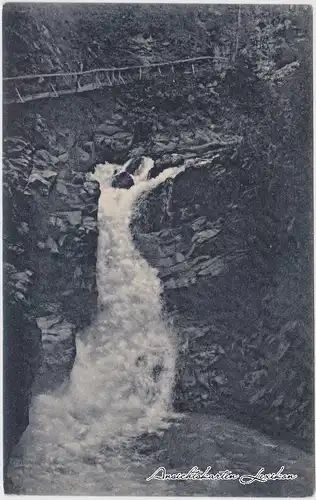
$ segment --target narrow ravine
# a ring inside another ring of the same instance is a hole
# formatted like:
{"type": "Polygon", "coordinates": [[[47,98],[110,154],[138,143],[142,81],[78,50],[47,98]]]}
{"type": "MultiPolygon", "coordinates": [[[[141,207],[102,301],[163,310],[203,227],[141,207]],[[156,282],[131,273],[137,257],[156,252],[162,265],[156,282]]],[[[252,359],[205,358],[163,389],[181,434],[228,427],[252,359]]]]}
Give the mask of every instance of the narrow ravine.
{"type": "Polygon", "coordinates": [[[116,166],[107,164],[98,167],[94,176],[100,183],[101,195],[99,202],[98,223],[99,228],[97,270],[98,290],[98,312],[90,327],[77,336],[77,355],[70,380],[55,392],[39,395],[33,399],[30,414],[30,423],[11,459],[8,473],[10,492],[22,494],[68,495],[166,495],[241,496],[245,495],[284,496],[310,494],[312,457],[291,446],[273,441],[259,433],[219,416],[198,414],[177,415],[171,410],[177,348],[175,334],[162,318],[161,297],[161,284],[154,269],[143,259],[135,248],[130,230],[130,221],[140,195],[156,186],[167,178],[176,176],[182,169],[166,169],[156,179],[146,180],[153,162],[147,158],[134,176],[134,185],[129,189],[113,189],[111,185],[116,166]],[[255,474],[262,466],[274,473],[282,467],[298,476],[295,481],[255,482],[246,486],[237,481],[146,481],[161,465],[171,473],[188,472],[194,465],[203,470],[210,466],[214,472],[228,470],[243,474],[255,474]]]}
{"type": "Polygon", "coordinates": [[[124,471],[124,478],[128,473],[124,454],[133,439],[145,433],[154,433],[168,427],[168,418],[172,416],[171,401],[176,353],[175,340],[161,317],[161,287],[156,270],[151,268],[134,247],[129,227],[130,219],[137,199],[142,192],[150,190],[169,176],[175,176],[180,169],[170,169],[163,172],[156,179],[146,180],[153,161],[146,159],[134,177],[134,186],[129,190],[112,188],[111,183],[116,166],[108,164],[97,167],[95,177],[99,181],[101,189],[98,220],[99,229],[97,271],[98,289],[99,296],[97,317],[89,329],[83,332],[77,340],[77,355],[70,381],[55,393],[38,395],[33,401],[30,413],[30,425],[24,434],[10,463],[9,476],[17,492],[24,494],[113,494],[112,485],[119,484],[118,476],[124,471]]]}

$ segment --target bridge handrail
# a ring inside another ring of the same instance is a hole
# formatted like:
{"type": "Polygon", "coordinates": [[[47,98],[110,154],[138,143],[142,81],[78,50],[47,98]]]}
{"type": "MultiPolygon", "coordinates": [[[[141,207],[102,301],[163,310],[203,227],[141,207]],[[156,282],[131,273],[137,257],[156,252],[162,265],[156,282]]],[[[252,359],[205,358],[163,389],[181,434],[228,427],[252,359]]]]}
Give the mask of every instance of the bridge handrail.
{"type": "Polygon", "coordinates": [[[78,76],[103,72],[120,72],[130,70],[135,70],[146,69],[151,67],[172,66],[178,64],[189,63],[193,63],[200,60],[210,60],[229,61],[228,58],[212,56],[201,56],[199,57],[183,59],[172,61],[155,63],[144,65],[140,65],[128,66],[117,68],[102,68],[82,71],[62,73],[35,74],[17,76],[13,77],[6,77],[2,79],[5,81],[26,80],[42,78],[60,77],[73,76],[78,76]]]}

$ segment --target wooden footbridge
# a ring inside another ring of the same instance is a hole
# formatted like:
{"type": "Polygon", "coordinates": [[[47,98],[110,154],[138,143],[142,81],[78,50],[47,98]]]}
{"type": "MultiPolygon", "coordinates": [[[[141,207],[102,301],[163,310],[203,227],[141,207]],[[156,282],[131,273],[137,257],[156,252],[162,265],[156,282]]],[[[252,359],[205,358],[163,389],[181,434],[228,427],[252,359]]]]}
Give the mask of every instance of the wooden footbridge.
{"type": "Polygon", "coordinates": [[[211,56],[202,56],[200,57],[183,59],[170,62],[162,62],[139,66],[129,66],[118,68],[102,68],[82,71],[63,73],[39,74],[34,74],[3,78],[3,86],[4,104],[17,103],[21,104],[31,101],[48,98],[55,98],[65,95],[91,91],[107,87],[111,87],[131,84],[137,81],[145,81],[151,78],[158,77],[163,78],[171,75],[174,82],[177,76],[197,75],[205,65],[211,65],[211,67],[221,71],[227,66],[229,59],[211,56]]]}

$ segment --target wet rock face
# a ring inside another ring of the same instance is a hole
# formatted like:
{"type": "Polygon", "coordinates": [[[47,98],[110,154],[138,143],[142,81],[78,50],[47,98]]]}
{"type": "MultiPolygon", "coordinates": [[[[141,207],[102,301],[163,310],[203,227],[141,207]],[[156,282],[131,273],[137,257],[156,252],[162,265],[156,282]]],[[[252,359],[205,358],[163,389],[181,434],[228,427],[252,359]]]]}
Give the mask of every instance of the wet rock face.
{"type": "Polygon", "coordinates": [[[29,197],[26,192],[28,180],[32,170],[32,158],[34,151],[29,143],[21,139],[6,139],[4,143],[3,182],[4,230],[4,423],[6,431],[4,435],[4,461],[5,465],[12,448],[28,424],[28,407],[30,403],[32,382],[35,375],[40,348],[40,333],[36,324],[32,319],[32,308],[30,297],[34,284],[34,271],[30,268],[27,256],[27,249],[31,242],[30,234],[31,216],[31,205],[29,197]]]}
{"type": "Polygon", "coordinates": [[[126,172],[127,172],[130,174],[134,174],[140,166],[142,161],[142,157],[140,156],[132,156],[128,161],[125,168],[126,172]]]}
{"type": "Polygon", "coordinates": [[[36,318],[36,322],[41,334],[42,356],[39,369],[36,376],[36,381],[33,387],[33,393],[44,391],[48,389],[53,389],[64,381],[69,375],[75,359],[76,351],[75,335],[76,331],[76,325],[70,322],[62,315],[51,314],[50,316],[36,318]]]}
{"type": "Polygon", "coordinates": [[[28,269],[19,272],[12,264],[4,263],[4,319],[3,323],[4,331],[3,351],[4,369],[4,397],[3,401],[4,407],[4,426],[5,430],[4,437],[4,464],[5,468],[12,448],[28,425],[28,410],[31,399],[31,388],[38,365],[40,348],[40,331],[32,319],[29,298],[32,292],[34,273],[28,269]]]}
{"type": "Polygon", "coordinates": [[[278,231],[272,231],[273,223],[268,219],[264,226],[262,213],[255,212],[251,201],[241,197],[240,175],[236,166],[235,153],[228,153],[199,169],[197,160],[183,173],[159,186],[141,198],[132,223],[132,229],[136,246],[151,265],[157,268],[163,284],[163,300],[167,315],[171,317],[180,342],[175,393],[175,407],[181,411],[206,411],[222,413],[277,437],[284,437],[303,447],[311,443],[312,401],[312,366],[311,325],[307,316],[303,318],[300,311],[307,307],[299,292],[300,273],[296,276],[291,255],[281,252],[275,256],[273,247],[278,231]]]}
{"type": "Polygon", "coordinates": [[[124,171],[116,175],[115,176],[112,182],[112,187],[116,188],[127,189],[128,189],[134,185],[134,182],[133,178],[128,172],[124,171]]]}
{"type": "Polygon", "coordinates": [[[89,323],[95,310],[97,295],[96,284],[97,216],[98,200],[100,192],[98,183],[90,178],[83,165],[74,155],[72,142],[63,135],[60,143],[53,133],[45,144],[48,149],[37,149],[21,138],[12,137],[4,141],[4,202],[5,224],[4,257],[6,269],[5,286],[5,386],[5,418],[8,431],[6,435],[5,452],[6,458],[28,424],[28,411],[32,389],[33,394],[57,387],[68,377],[75,359],[75,336],[77,331],[89,323]]]}
{"type": "Polygon", "coordinates": [[[132,145],[134,133],[127,128],[127,123],[122,115],[114,114],[106,120],[107,121],[97,126],[93,136],[93,140],[96,150],[98,162],[103,163],[107,161],[115,163],[121,163],[125,161],[132,145]]]}

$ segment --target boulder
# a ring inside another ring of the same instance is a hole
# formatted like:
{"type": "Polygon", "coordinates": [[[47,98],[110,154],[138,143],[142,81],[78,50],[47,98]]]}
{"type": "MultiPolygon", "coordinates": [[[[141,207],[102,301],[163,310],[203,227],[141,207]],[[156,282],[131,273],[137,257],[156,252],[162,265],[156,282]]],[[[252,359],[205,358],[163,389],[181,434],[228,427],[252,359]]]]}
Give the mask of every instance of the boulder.
{"type": "Polygon", "coordinates": [[[81,172],[79,172],[74,175],[72,179],[73,184],[80,185],[82,185],[85,181],[85,173],[81,172]]]}
{"type": "Polygon", "coordinates": [[[79,165],[78,166],[78,170],[82,172],[87,172],[91,170],[95,164],[96,162],[96,156],[95,152],[94,145],[93,143],[86,143],[85,146],[89,151],[85,151],[85,150],[78,146],[75,147],[75,154],[76,154],[79,165]]]}
{"type": "MultiPolygon", "coordinates": [[[[54,182],[58,174],[55,171],[46,169],[46,170],[41,171],[40,174],[44,179],[50,182],[54,182]]],[[[39,172],[34,171],[35,174],[39,172]]]]}
{"type": "Polygon", "coordinates": [[[143,146],[139,146],[130,150],[129,157],[131,158],[138,157],[147,156],[146,151],[146,150],[143,146]]]}
{"type": "Polygon", "coordinates": [[[50,168],[55,168],[59,160],[60,159],[55,156],[54,156],[47,151],[42,149],[35,152],[33,159],[34,164],[39,170],[50,168]]]}
{"type": "Polygon", "coordinates": [[[33,141],[38,149],[43,149],[48,150],[55,155],[63,154],[67,149],[60,147],[57,137],[57,133],[50,128],[46,120],[38,114],[36,114],[35,119],[35,124],[32,137],[33,141]]]}
{"type": "Polygon", "coordinates": [[[111,149],[115,151],[116,152],[124,152],[124,151],[129,149],[131,146],[133,142],[133,134],[130,132],[127,131],[123,132],[119,132],[112,136],[111,147],[111,149]]]}
{"type": "Polygon", "coordinates": [[[56,136],[58,144],[58,150],[61,154],[69,150],[74,147],[76,140],[76,136],[74,131],[67,128],[63,129],[57,129],[57,136],[56,136]]]}
{"type": "Polygon", "coordinates": [[[94,232],[96,233],[98,229],[97,226],[97,222],[93,217],[89,216],[85,216],[82,220],[82,224],[84,228],[87,233],[94,232]]]}
{"type": "Polygon", "coordinates": [[[176,142],[170,141],[166,143],[164,142],[155,142],[155,143],[152,149],[152,154],[157,158],[167,153],[171,153],[176,151],[177,149],[178,143],[176,142]]]}
{"type": "Polygon", "coordinates": [[[61,315],[52,314],[44,317],[38,317],[36,320],[37,325],[41,332],[42,344],[42,363],[35,381],[34,389],[37,393],[58,387],[70,373],[74,362],[76,352],[75,339],[76,328],[74,324],[68,321],[61,315]]]}
{"type": "Polygon", "coordinates": [[[61,166],[67,166],[70,158],[69,152],[66,152],[58,156],[58,164],[61,166]]]}
{"type": "Polygon", "coordinates": [[[132,132],[120,129],[120,131],[115,132],[112,136],[100,131],[96,131],[94,135],[94,143],[96,150],[96,162],[103,162],[107,161],[112,162],[118,162],[118,163],[126,161],[127,156],[131,147],[133,143],[133,137],[134,137],[132,132]]]}
{"type": "Polygon", "coordinates": [[[78,185],[75,185],[69,182],[65,182],[61,179],[58,178],[56,185],[55,196],[56,203],[55,208],[56,211],[63,211],[82,210],[83,206],[89,195],[82,187],[78,189],[78,185]],[[81,192],[84,194],[81,196],[81,192]]]}
{"type": "Polygon", "coordinates": [[[38,191],[41,195],[47,196],[50,192],[53,185],[57,177],[57,172],[50,170],[37,171],[34,168],[29,178],[28,187],[31,191],[32,190],[38,191]]]}
{"type": "Polygon", "coordinates": [[[91,180],[84,182],[84,185],[83,185],[86,192],[90,195],[99,195],[99,183],[96,181],[91,180]]]}
{"type": "Polygon", "coordinates": [[[58,254],[59,252],[58,246],[54,239],[53,238],[49,236],[46,242],[46,248],[48,248],[52,254],[58,254]]]}
{"type": "Polygon", "coordinates": [[[81,211],[67,211],[69,212],[64,212],[64,214],[67,220],[71,226],[79,226],[81,223],[82,218],[81,217],[81,211]]]}
{"type": "Polygon", "coordinates": [[[225,264],[222,258],[218,256],[204,262],[198,266],[198,275],[201,276],[211,275],[212,276],[216,276],[222,273],[226,268],[225,264]]]}
{"type": "Polygon", "coordinates": [[[56,191],[57,193],[62,195],[67,196],[69,195],[69,192],[65,183],[60,180],[58,180],[56,186],[56,191]]]}
{"type": "Polygon", "coordinates": [[[164,165],[157,165],[156,161],[153,166],[148,173],[148,180],[149,180],[156,177],[166,168],[169,168],[164,165]]]}
{"type": "Polygon", "coordinates": [[[122,131],[122,129],[117,125],[110,123],[103,123],[97,127],[96,132],[101,135],[101,134],[104,135],[111,136],[122,131]]]}
{"type": "Polygon", "coordinates": [[[198,232],[193,236],[192,241],[193,242],[199,243],[203,243],[209,240],[214,237],[220,233],[220,228],[212,228],[214,229],[209,229],[202,231],[198,232]]]}
{"type": "Polygon", "coordinates": [[[112,187],[116,188],[127,189],[128,189],[134,185],[134,181],[132,177],[128,172],[125,171],[120,173],[115,176],[112,182],[112,187]]]}

